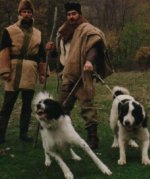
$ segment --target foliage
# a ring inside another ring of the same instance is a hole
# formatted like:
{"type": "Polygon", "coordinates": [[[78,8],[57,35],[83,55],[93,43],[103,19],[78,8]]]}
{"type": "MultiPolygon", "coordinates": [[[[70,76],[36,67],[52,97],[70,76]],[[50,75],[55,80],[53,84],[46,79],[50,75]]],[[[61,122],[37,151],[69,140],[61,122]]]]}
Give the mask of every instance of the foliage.
{"type": "Polygon", "coordinates": [[[140,66],[145,70],[150,68],[150,47],[141,47],[141,48],[137,50],[135,58],[135,60],[139,65],[140,66]]]}
{"type": "Polygon", "coordinates": [[[118,37],[116,32],[114,31],[108,31],[105,33],[107,45],[109,56],[112,62],[115,64],[114,61],[115,60],[116,63],[116,59],[114,59],[114,53],[115,55],[116,50],[118,47],[118,37]]]}
{"type": "Polygon", "coordinates": [[[116,54],[116,63],[119,63],[115,65],[123,66],[121,67],[125,66],[129,69],[131,66],[132,68],[133,61],[135,57],[136,50],[143,46],[149,46],[150,39],[150,35],[147,34],[150,34],[150,25],[144,22],[136,22],[134,23],[130,23],[124,27],[124,28],[120,36],[119,46],[117,50],[115,56],[116,54]]]}
{"type": "MultiPolygon", "coordinates": [[[[90,22],[98,27],[103,30],[106,35],[108,41],[109,49],[113,58],[113,63],[116,68],[132,68],[132,60],[134,57],[137,50],[138,49],[143,46],[149,46],[150,16],[150,4],[149,0],[138,0],[138,4],[136,0],[122,0],[124,1],[116,0],[85,0],[76,1],[81,3],[83,16],[85,16],[90,22]]],[[[35,11],[34,15],[35,21],[35,26],[41,30],[43,38],[44,45],[49,39],[53,24],[54,12],[55,7],[58,6],[58,14],[56,26],[54,33],[53,41],[55,41],[56,33],[58,28],[65,20],[64,3],[69,0],[32,0],[35,7],[35,11]]],[[[16,0],[10,1],[0,0],[0,15],[1,19],[0,28],[0,40],[4,28],[13,23],[17,20],[18,12],[17,13],[18,4],[20,0],[16,0]]]]}

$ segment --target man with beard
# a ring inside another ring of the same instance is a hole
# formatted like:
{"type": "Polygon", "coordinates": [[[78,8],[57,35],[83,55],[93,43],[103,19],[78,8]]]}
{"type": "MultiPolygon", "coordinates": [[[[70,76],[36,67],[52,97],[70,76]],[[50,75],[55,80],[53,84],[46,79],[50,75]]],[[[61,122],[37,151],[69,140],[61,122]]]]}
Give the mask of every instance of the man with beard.
{"type": "Polygon", "coordinates": [[[44,83],[45,77],[45,50],[42,45],[41,36],[41,32],[33,26],[33,18],[34,8],[32,3],[28,0],[22,0],[19,4],[18,10],[19,16],[19,20],[15,23],[4,29],[4,30],[1,42],[0,51],[0,74],[4,82],[5,89],[4,100],[0,113],[0,144],[5,142],[5,135],[8,124],[9,119],[15,103],[20,92],[21,92],[22,104],[20,119],[20,139],[29,142],[33,139],[27,135],[28,131],[31,115],[32,110],[31,105],[34,93],[35,85],[38,77],[40,82],[40,83],[44,83]]]}
{"type": "MultiPolygon", "coordinates": [[[[95,94],[94,91],[95,91],[93,83],[93,71],[97,71],[102,77],[106,77],[108,70],[105,65],[104,59],[105,43],[105,38],[103,32],[99,29],[92,25],[82,16],[81,7],[79,3],[70,2],[65,4],[65,8],[67,20],[59,29],[57,38],[60,50],[60,63],[63,68],[62,75],[62,81],[60,89],[60,101],[63,105],[66,113],[69,114],[73,108],[76,99],[78,100],[81,108],[81,115],[85,121],[85,127],[88,133],[87,141],[91,149],[97,149],[99,141],[97,133],[97,127],[99,122],[96,109],[94,108],[93,103],[94,98],[95,94]]],[[[46,49],[50,50],[51,54],[54,56],[55,52],[55,45],[51,42],[46,43],[46,49]]],[[[112,70],[111,65],[109,70],[112,70]]]]}

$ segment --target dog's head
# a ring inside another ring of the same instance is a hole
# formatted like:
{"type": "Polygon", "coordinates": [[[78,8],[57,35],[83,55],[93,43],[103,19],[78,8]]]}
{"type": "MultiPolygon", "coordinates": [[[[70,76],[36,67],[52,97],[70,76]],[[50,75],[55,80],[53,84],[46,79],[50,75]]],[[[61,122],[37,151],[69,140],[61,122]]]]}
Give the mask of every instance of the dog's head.
{"type": "Polygon", "coordinates": [[[130,101],[126,101],[123,103],[119,103],[118,109],[119,113],[119,120],[123,127],[124,126],[127,130],[131,130],[138,127],[143,126],[143,127],[147,127],[147,119],[143,106],[139,103],[137,101],[129,100],[130,101]]]}
{"type": "Polygon", "coordinates": [[[49,95],[49,94],[45,92],[41,92],[35,97],[34,101],[35,109],[35,111],[37,115],[39,120],[56,120],[62,115],[64,115],[64,113],[61,105],[50,96],[49,95]]]}

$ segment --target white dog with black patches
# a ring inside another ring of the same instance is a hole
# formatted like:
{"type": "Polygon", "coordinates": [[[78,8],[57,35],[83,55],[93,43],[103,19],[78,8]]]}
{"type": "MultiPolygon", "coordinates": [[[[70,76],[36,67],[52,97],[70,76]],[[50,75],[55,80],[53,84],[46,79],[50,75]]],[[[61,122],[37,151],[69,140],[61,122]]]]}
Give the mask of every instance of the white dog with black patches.
{"type": "Polygon", "coordinates": [[[128,144],[132,146],[133,147],[139,147],[133,139],[132,141],[132,137],[136,137],[141,142],[142,158],[142,164],[146,165],[150,165],[150,160],[148,155],[149,143],[149,134],[147,126],[147,117],[143,106],[131,96],[130,95],[129,91],[125,88],[117,86],[116,85],[113,89],[113,100],[112,107],[110,115],[110,126],[114,134],[114,140],[112,146],[113,147],[117,147],[119,146],[120,153],[120,157],[118,161],[118,165],[122,165],[126,164],[126,160],[125,145],[128,144]]]}
{"type": "Polygon", "coordinates": [[[36,117],[39,122],[41,126],[40,133],[41,131],[41,136],[45,153],[45,165],[50,167],[51,163],[51,159],[54,158],[62,170],[66,179],[72,179],[74,178],[72,173],[66,164],[61,157],[59,151],[62,151],[63,148],[69,147],[70,152],[73,160],[81,160],[81,158],[75,153],[71,147],[74,145],[81,147],[92,159],[97,166],[102,172],[103,173],[107,175],[111,175],[112,173],[109,169],[94,153],[90,148],[86,142],[80,137],[73,127],[69,116],[64,114],[62,107],[58,102],[54,100],[50,97],[48,93],[44,92],[46,93],[41,92],[36,96],[34,101],[35,107],[36,117]]]}

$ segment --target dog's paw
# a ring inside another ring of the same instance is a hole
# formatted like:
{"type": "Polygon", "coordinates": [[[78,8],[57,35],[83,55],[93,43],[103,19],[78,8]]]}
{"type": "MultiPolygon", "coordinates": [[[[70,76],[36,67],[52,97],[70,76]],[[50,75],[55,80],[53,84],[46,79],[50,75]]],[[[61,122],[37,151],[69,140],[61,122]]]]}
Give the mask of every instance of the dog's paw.
{"type": "Polygon", "coordinates": [[[46,159],[45,162],[45,166],[48,167],[51,165],[51,160],[50,159],[46,159]]]}
{"type": "Polygon", "coordinates": [[[102,171],[103,173],[109,176],[113,174],[112,173],[108,167],[106,165],[105,167],[102,171]]]}
{"type": "Polygon", "coordinates": [[[131,147],[138,148],[140,146],[133,140],[129,140],[129,143],[128,143],[131,147]]]}
{"type": "Polygon", "coordinates": [[[71,155],[73,160],[79,161],[83,159],[75,153],[72,149],[70,149],[71,155]]]}
{"type": "Polygon", "coordinates": [[[150,159],[148,158],[144,158],[146,159],[142,159],[142,164],[146,165],[150,165],[150,159]]]}
{"type": "Polygon", "coordinates": [[[65,173],[64,177],[65,175],[65,179],[74,179],[74,177],[72,173],[70,172],[66,172],[68,173],[65,173]]]}
{"type": "Polygon", "coordinates": [[[118,161],[118,165],[125,165],[126,164],[126,160],[124,159],[119,159],[118,161]]]}
{"type": "Polygon", "coordinates": [[[83,159],[74,152],[72,152],[72,159],[78,161],[82,160],[83,159]]]}
{"type": "Polygon", "coordinates": [[[114,148],[118,148],[118,143],[113,143],[111,147],[114,148]]]}
{"type": "Polygon", "coordinates": [[[114,137],[113,143],[111,147],[113,148],[117,148],[119,146],[118,141],[116,137],[114,137]]]}
{"type": "Polygon", "coordinates": [[[82,160],[82,158],[80,156],[76,155],[77,156],[72,156],[72,159],[78,161],[82,160]]]}

